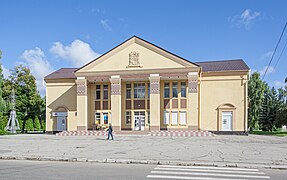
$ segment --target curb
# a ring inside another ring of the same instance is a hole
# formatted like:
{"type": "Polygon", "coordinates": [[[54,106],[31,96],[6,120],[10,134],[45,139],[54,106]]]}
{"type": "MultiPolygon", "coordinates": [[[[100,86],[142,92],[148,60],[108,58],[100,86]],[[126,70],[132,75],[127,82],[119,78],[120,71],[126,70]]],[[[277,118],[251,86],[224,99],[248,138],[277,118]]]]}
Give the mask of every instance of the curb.
{"type": "Polygon", "coordinates": [[[187,166],[203,166],[224,167],[228,167],[249,168],[257,168],[270,169],[274,169],[287,170],[287,165],[265,164],[250,164],[238,163],[216,162],[196,162],[174,161],[167,161],[147,160],[143,160],[121,159],[98,159],[76,158],[72,158],[50,157],[26,157],[20,156],[22,157],[12,156],[0,156],[0,160],[20,160],[41,161],[50,161],[71,162],[80,162],[101,163],[108,163],[129,164],[136,164],[157,165],[166,165],[187,166]]]}

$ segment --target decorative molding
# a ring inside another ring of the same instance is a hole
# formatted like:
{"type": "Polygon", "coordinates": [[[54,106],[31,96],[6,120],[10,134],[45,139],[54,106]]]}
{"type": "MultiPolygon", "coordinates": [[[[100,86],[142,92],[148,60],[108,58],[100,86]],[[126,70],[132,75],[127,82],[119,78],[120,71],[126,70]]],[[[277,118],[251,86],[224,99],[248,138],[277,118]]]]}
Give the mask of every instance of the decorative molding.
{"type": "Polygon", "coordinates": [[[76,80],[77,86],[77,96],[86,96],[87,94],[87,84],[86,80],[76,80]]]}
{"type": "Polygon", "coordinates": [[[160,77],[159,75],[155,75],[151,74],[149,80],[150,78],[150,94],[160,94],[160,77]]]}
{"type": "Polygon", "coordinates": [[[111,86],[111,95],[121,95],[121,79],[117,77],[118,78],[110,78],[111,86]]]}
{"type": "Polygon", "coordinates": [[[188,77],[188,93],[197,93],[198,81],[198,76],[197,74],[195,75],[190,75],[186,76],[188,77]]]}
{"type": "Polygon", "coordinates": [[[140,54],[138,51],[131,51],[129,54],[129,63],[127,67],[142,67],[140,64],[139,58],[140,54]]]}

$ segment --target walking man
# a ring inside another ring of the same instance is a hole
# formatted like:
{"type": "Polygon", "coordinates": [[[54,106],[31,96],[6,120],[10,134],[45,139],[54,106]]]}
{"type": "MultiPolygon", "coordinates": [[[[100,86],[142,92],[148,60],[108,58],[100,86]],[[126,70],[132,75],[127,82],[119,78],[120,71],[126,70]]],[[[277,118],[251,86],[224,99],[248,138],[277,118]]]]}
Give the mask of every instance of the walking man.
{"type": "Polygon", "coordinates": [[[112,126],[110,122],[109,125],[107,132],[108,130],[108,136],[107,140],[111,139],[110,138],[110,135],[112,140],[113,140],[113,133],[112,135],[113,131],[112,126]]]}

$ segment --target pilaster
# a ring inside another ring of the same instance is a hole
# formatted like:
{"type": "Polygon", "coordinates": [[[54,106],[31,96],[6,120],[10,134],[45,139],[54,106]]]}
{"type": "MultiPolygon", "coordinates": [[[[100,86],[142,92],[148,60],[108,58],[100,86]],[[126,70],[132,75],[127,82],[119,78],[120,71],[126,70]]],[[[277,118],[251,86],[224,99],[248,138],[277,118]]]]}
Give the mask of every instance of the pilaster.
{"type": "Polygon", "coordinates": [[[156,131],[154,130],[160,130],[161,109],[160,108],[160,78],[159,74],[150,74],[149,81],[150,79],[150,130],[156,131]]]}
{"type": "Polygon", "coordinates": [[[198,72],[191,72],[187,74],[188,80],[188,104],[187,108],[188,108],[187,120],[188,128],[194,130],[198,130],[198,72]]]}
{"type": "Polygon", "coordinates": [[[77,87],[77,130],[87,130],[88,122],[88,101],[87,80],[83,77],[78,77],[76,81],[77,87]]]}
{"type": "Polygon", "coordinates": [[[116,131],[120,131],[121,129],[121,80],[120,76],[111,76],[110,80],[111,86],[111,122],[114,130],[116,131]]]}

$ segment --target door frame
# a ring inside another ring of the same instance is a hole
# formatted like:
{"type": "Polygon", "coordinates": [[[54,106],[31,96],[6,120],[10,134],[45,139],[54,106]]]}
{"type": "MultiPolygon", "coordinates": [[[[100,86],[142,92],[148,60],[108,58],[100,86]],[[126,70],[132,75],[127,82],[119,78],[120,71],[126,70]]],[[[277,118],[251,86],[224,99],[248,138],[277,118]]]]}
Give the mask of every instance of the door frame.
{"type": "Polygon", "coordinates": [[[135,131],[144,131],[146,127],[145,128],[146,118],[146,112],[144,111],[134,111],[133,114],[133,126],[134,124],[133,130],[135,131]],[[139,118],[140,124],[139,122],[140,125],[138,130],[135,129],[135,120],[136,116],[135,113],[139,113],[139,118]],[[144,118],[144,124],[143,125],[144,129],[142,130],[142,121],[141,123],[142,118],[141,118],[143,115],[144,118]],[[142,116],[141,113],[143,114],[142,116]]]}
{"type": "Polygon", "coordinates": [[[228,103],[220,105],[217,109],[218,111],[217,115],[218,113],[217,120],[217,131],[223,131],[222,126],[222,112],[231,112],[232,114],[232,131],[237,131],[236,126],[236,108],[233,104],[229,103],[228,103]]]}

